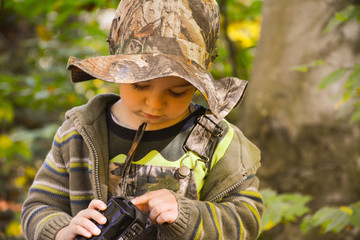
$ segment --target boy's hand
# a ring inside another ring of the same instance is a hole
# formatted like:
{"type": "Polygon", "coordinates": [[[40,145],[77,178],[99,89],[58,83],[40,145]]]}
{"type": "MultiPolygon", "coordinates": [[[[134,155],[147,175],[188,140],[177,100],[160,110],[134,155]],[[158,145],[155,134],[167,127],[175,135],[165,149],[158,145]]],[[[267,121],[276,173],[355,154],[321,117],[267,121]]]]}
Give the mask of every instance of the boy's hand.
{"type": "Polygon", "coordinates": [[[106,223],[107,220],[98,210],[102,211],[106,209],[107,205],[103,202],[99,200],[92,200],[89,205],[88,208],[81,211],[72,219],[69,225],[61,229],[57,234],[55,240],[65,240],[74,239],[77,235],[81,235],[85,237],[89,238],[93,235],[97,236],[101,233],[100,229],[91,221],[91,219],[98,223],[102,225],[106,223]]]}
{"type": "Polygon", "coordinates": [[[148,213],[151,220],[154,224],[173,223],[177,219],[178,215],[178,205],[177,201],[175,197],[169,190],[165,189],[153,191],[147,193],[132,200],[132,203],[138,207],[141,210],[146,213],[148,213]]]}

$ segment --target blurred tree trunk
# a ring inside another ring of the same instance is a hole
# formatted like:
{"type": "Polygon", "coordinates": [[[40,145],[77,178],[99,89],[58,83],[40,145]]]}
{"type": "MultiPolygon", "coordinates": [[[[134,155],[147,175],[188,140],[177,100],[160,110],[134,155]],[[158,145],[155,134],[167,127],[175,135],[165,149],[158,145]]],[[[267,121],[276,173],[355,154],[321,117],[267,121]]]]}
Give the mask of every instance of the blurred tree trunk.
{"type": "MultiPolygon", "coordinates": [[[[261,37],[259,42],[248,92],[239,112],[238,124],[247,136],[259,146],[262,151],[262,168],[258,171],[262,188],[270,187],[281,192],[299,192],[314,196],[310,206],[314,211],[326,205],[338,206],[355,202],[360,200],[360,147],[360,124],[350,124],[348,116],[338,117],[334,107],[341,96],[342,83],[334,84],[323,90],[318,90],[318,84],[325,76],[340,67],[350,67],[360,62],[360,23],[351,20],[328,33],[323,32],[335,12],[343,10],[350,2],[343,0],[325,0],[321,1],[307,0],[266,0],[263,6],[263,19],[261,37]],[[295,71],[293,67],[313,62],[319,59],[325,61],[324,65],[310,69],[306,72],[295,71]]],[[[360,235],[349,230],[341,235],[317,235],[317,230],[303,237],[298,226],[290,224],[285,226],[279,226],[266,233],[265,239],[292,239],[359,239],[360,235]]]]}

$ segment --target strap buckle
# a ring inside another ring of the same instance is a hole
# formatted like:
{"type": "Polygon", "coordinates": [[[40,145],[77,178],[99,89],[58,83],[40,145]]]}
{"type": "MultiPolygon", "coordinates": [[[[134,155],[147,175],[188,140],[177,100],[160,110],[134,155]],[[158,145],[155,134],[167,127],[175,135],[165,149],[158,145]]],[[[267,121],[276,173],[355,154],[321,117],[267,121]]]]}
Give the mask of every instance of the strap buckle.
{"type": "Polygon", "coordinates": [[[194,151],[195,150],[192,150],[185,145],[183,145],[183,150],[185,151],[186,155],[189,155],[189,152],[192,151],[200,157],[200,159],[199,160],[205,163],[208,163],[210,161],[209,157],[206,156],[194,151]]]}
{"type": "Polygon", "coordinates": [[[200,125],[201,126],[214,137],[218,137],[222,136],[222,135],[224,131],[220,126],[207,116],[205,115],[203,115],[196,119],[198,125],[200,125]],[[213,126],[209,126],[211,127],[206,126],[206,121],[208,120],[212,125],[213,126]],[[207,120],[204,120],[205,119],[207,120]]]}

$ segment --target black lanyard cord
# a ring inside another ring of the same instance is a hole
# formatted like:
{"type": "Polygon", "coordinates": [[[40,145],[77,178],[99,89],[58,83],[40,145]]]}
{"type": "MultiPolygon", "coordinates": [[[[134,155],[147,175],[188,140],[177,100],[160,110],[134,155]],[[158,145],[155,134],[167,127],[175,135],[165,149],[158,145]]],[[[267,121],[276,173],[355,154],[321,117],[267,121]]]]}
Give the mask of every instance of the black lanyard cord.
{"type": "Polygon", "coordinates": [[[124,167],[122,172],[121,175],[122,180],[120,190],[121,188],[121,195],[125,197],[126,195],[127,182],[128,174],[129,173],[131,164],[136,151],[139,144],[145,131],[147,124],[148,123],[142,123],[139,127],[133,140],[132,145],[128,153],[124,163],[124,167]]]}

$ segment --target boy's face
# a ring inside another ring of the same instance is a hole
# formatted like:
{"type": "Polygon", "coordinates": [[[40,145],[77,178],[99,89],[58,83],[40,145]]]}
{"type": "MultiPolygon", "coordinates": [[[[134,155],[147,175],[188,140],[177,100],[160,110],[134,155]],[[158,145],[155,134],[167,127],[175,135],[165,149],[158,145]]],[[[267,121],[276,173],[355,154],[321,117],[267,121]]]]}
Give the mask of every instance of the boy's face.
{"type": "Polygon", "coordinates": [[[147,130],[155,130],[165,128],[173,125],[181,121],[189,112],[189,106],[196,90],[195,87],[185,80],[179,77],[169,76],[143,82],[131,84],[119,84],[120,93],[122,104],[121,109],[123,114],[121,118],[130,126],[138,126],[143,122],[147,122],[148,124],[147,130]]]}

